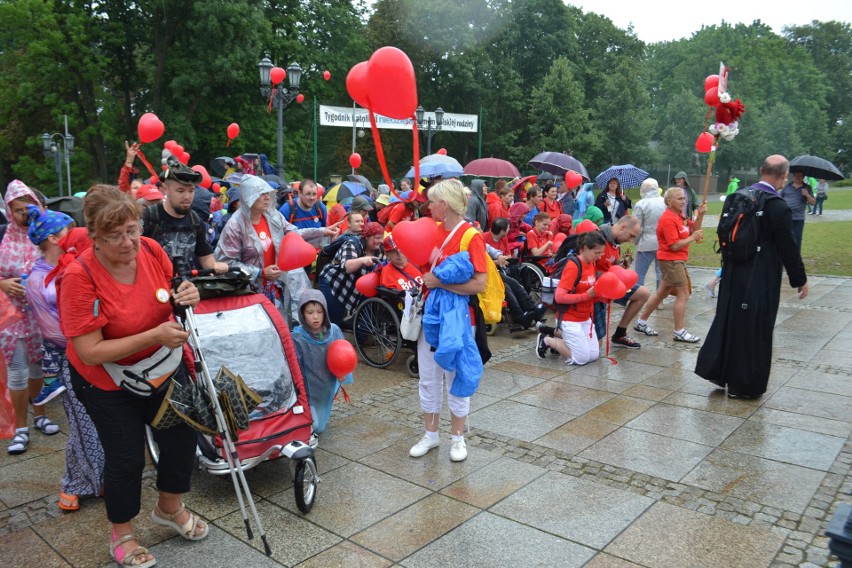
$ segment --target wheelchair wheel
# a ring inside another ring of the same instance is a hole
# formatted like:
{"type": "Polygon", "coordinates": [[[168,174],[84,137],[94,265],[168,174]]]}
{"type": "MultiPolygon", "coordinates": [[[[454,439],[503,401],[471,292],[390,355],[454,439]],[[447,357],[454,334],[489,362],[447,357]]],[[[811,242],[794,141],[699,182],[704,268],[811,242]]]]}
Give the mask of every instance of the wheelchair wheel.
{"type": "Polygon", "coordinates": [[[518,280],[521,285],[528,293],[533,304],[539,304],[541,300],[542,284],[544,276],[544,272],[540,266],[527,262],[523,262],[519,268],[518,280]]]}
{"type": "Polygon", "coordinates": [[[408,357],[406,364],[407,371],[410,377],[415,378],[419,378],[419,368],[416,354],[408,357]]]}
{"type": "Polygon", "coordinates": [[[494,336],[496,333],[498,328],[497,324],[490,323],[486,323],[485,326],[485,330],[487,335],[490,336],[494,336]]]}
{"type": "Polygon", "coordinates": [[[395,309],[381,298],[373,297],[368,299],[358,306],[352,318],[352,328],[355,339],[355,346],[359,356],[371,366],[378,368],[386,368],[393,363],[402,347],[402,337],[399,332],[400,322],[395,309]]]}

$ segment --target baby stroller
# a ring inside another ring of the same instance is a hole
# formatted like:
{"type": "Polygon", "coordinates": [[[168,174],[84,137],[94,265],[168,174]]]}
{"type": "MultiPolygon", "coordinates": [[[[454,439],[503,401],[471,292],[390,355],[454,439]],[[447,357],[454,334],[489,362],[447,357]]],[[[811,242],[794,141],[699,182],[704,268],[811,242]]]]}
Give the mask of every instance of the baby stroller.
{"type": "MultiPolygon", "coordinates": [[[[319,478],[313,453],[316,445],[312,432],[312,418],[306,390],[289,330],[279,312],[264,295],[248,291],[248,279],[228,272],[224,277],[205,277],[193,279],[203,298],[194,311],[194,320],[203,357],[211,374],[216,374],[223,366],[234,375],[239,375],[247,387],[263,400],[248,414],[248,428],[237,433],[233,440],[241,470],[248,470],[263,462],[288,457],[292,470],[296,504],[301,512],[308,513],[313,505],[319,478]],[[238,283],[231,292],[240,295],[224,295],[221,283],[229,278],[238,283]]],[[[219,435],[206,435],[199,432],[196,452],[200,469],[215,475],[233,475],[225,453],[226,445],[219,435]]],[[[147,432],[148,449],[156,464],[158,451],[149,428],[147,432]]]]}

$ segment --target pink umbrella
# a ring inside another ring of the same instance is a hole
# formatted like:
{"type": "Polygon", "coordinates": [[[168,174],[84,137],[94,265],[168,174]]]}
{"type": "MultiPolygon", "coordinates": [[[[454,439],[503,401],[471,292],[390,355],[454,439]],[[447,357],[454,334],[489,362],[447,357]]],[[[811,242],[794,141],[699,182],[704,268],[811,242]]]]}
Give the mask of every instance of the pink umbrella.
{"type": "Polygon", "coordinates": [[[511,178],[520,177],[520,173],[516,166],[505,160],[494,158],[482,158],[469,162],[464,168],[464,175],[470,175],[482,177],[507,178],[511,178]]]}

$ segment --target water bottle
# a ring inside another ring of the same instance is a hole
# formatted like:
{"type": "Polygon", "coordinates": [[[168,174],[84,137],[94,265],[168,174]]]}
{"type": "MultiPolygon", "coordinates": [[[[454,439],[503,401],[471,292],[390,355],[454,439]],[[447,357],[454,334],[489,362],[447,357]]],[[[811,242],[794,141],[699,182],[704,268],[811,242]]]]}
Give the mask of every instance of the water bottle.
{"type": "MultiPolygon", "coordinates": [[[[20,277],[20,284],[26,289],[27,284],[28,274],[26,273],[22,273],[20,277]]],[[[29,311],[29,307],[26,301],[26,294],[23,299],[24,309],[25,313],[29,311]]]]}

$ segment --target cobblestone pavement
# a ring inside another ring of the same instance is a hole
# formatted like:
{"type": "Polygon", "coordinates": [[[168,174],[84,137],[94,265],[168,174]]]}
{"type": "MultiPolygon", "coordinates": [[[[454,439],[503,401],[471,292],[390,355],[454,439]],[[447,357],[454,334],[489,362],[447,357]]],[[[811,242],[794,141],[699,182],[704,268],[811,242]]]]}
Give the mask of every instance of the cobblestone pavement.
{"type": "MultiPolygon", "coordinates": [[[[785,289],[775,332],[775,357],[768,393],[759,401],[731,401],[692,373],[698,347],[670,342],[671,309],[659,309],[652,321],[661,336],[641,339],[641,350],[618,349],[594,364],[569,368],[555,358],[540,360],[533,354],[533,334],[500,332],[490,341],[494,353],[472,402],[467,461],[449,462],[449,416],[442,417],[442,447],[417,460],[406,454],[422,433],[416,381],[405,376],[402,358],[388,371],[360,367],[349,393],[353,402],[336,406],[327,432],[321,436],[317,459],[322,477],[314,510],[303,516],[295,507],[288,468],[280,461],[263,464],[247,475],[274,552],[265,558],[257,538],[248,542],[230,482],[198,472],[186,504],[212,521],[211,537],[200,543],[186,543],[141,515],[135,524],[141,541],[157,556],[160,566],[432,566],[452,563],[470,566],[510,565],[615,567],[734,566],[838,566],[828,553],[824,531],[837,504],[852,501],[852,355],[847,347],[852,337],[852,279],[812,278],[810,296],[802,302],[785,289]]],[[[62,513],[55,502],[62,470],[64,434],[48,438],[35,433],[29,452],[21,457],[0,456],[0,566],[108,566],[106,521],[101,500],[85,499],[79,512],[62,513]]],[[[703,336],[712,321],[714,304],[702,288],[712,271],[693,269],[696,290],[687,309],[689,330],[703,336]]],[[[144,478],[143,513],[153,507],[155,471],[149,465],[144,478]]],[[[60,404],[48,406],[54,418],[61,414],[60,404]]]]}

